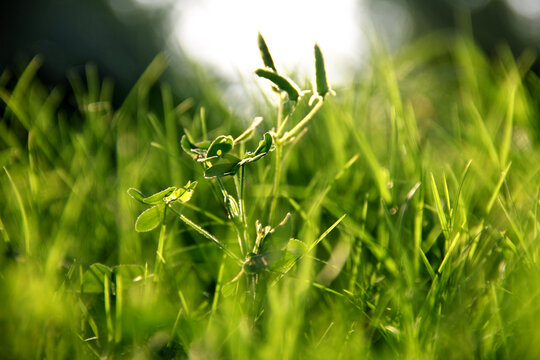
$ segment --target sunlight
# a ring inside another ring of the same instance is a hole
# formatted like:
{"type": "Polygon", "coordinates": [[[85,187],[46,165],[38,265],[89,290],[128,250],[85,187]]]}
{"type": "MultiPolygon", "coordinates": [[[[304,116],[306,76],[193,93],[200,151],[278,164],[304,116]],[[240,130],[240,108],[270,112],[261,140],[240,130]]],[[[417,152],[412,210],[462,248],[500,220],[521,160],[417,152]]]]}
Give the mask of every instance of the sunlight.
{"type": "Polygon", "coordinates": [[[335,83],[347,78],[347,70],[351,65],[356,66],[363,61],[365,54],[365,45],[360,32],[365,25],[361,9],[354,0],[331,2],[319,0],[305,0],[297,1],[277,0],[270,2],[257,2],[246,0],[221,1],[217,0],[205,0],[195,2],[178,2],[176,8],[178,18],[174,36],[183,50],[193,59],[209,65],[216,69],[231,80],[235,80],[261,66],[256,40],[259,31],[263,34],[275,60],[277,68],[286,71],[298,71],[300,76],[312,75],[313,68],[313,46],[316,41],[321,46],[327,60],[328,73],[335,83]]]}

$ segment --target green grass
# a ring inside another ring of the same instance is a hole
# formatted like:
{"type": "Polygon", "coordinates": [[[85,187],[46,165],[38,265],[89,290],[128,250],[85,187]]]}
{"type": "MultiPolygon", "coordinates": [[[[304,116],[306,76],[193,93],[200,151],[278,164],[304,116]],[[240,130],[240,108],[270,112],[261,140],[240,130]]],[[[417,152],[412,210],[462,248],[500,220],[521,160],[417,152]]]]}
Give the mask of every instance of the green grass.
{"type": "MultiPolygon", "coordinates": [[[[251,119],[240,116],[242,104],[226,104],[208,80],[200,79],[199,99],[176,103],[169,85],[160,77],[166,67],[165,59],[158,55],[120,107],[112,107],[113,82],[100,79],[95,68],[88,66],[85,82],[72,76],[73,98],[59,88],[47,89],[35,79],[40,60],[31,61],[12,87],[6,71],[0,78],[0,251],[0,347],[5,358],[91,359],[96,358],[359,359],[431,359],[506,358],[535,359],[540,357],[540,274],[538,216],[540,185],[540,79],[528,70],[532,57],[527,53],[515,60],[504,47],[495,60],[488,59],[468,38],[438,35],[421,39],[393,56],[376,49],[371,64],[328,99],[294,142],[279,150],[280,183],[276,189],[274,178],[277,150],[245,168],[245,210],[248,238],[256,237],[256,221],[274,226],[290,212],[291,237],[303,242],[301,256],[282,273],[263,271],[255,275],[244,272],[232,283],[243,267],[205,235],[206,231],[241,258],[237,234],[215,189],[216,181],[203,178],[203,170],[179,147],[184,127],[194,139],[212,139],[227,133],[237,138],[257,115],[265,118],[244,148],[254,149],[264,133],[276,125],[276,109],[268,103],[256,101],[251,119]],[[169,212],[158,232],[135,232],[136,217],[148,207],[135,202],[126,192],[132,186],[149,195],[171,186],[182,187],[189,181],[198,181],[191,200],[180,209],[201,231],[169,212]],[[76,103],[76,111],[60,104],[76,103]]],[[[290,131],[310,109],[304,96],[286,127],[290,131]]],[[[231,177],[223,177],[223,187],[236,195],[231,177]]]]}

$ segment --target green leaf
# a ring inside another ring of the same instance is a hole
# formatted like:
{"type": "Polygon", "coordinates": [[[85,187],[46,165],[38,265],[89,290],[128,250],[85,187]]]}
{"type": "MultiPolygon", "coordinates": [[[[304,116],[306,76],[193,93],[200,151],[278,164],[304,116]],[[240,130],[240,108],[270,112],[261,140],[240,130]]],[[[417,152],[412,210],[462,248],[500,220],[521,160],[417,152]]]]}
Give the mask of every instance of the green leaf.
{"type": "Polygon", "coordinates": [[[255,71],[256,75],[260,77],[264,78],[270,81],[274,84],[281,90],[286,92],[290,100],[296,102],[300,96],[300,90],[298,86],[291,80],[272,71],[265,69],[260,68],[255,71]]]}
{"type": "Polygon", "coordinates": [[[112,272],[110,268],[100,263],[96,263],[91,265],[89,269],[84,273],[82,280],[82,292],[87,293],[102,293],[104,290],[104,286],[103,284],[105,276],[109,278],[112,272]]]}
{"type": "Polygon", "coordinates": [[[264,136],[263,140],[260,141],[258,146],[254,152],[247,152],[244,158],[239,165],[244,165],[244,164],[258,160],[268,154],[272,150],[273,142],[273,137],[268,131],[264,136]]]}
{"type": "Polygon", "coordinates": [[[135,228],[136,232],[147,232],[152,230],[156,228],[162,221],[164,217],[165,213],[165,204],[160,204],[152,207],[146,210],[140,214],[136,221],[135,228]]]}
{"type": "Polygon", "coordinates": [[[276,73],[277,73],[276,67],[275,66],[271,55],[269,51],[266,43],[263,37],[259,31],[258,36],[258,46],[260,51],[261,57],[265,66],[271,69],[276,73]]]}
{"type": "Polygon", "coordinates": [[[164,204],[165,202],[164,198],[168,196],[178,189],[175,187],[169,187],[161,191],[143,199],[143,203],[151,205],[164,204]]]}
{"type": "Polygon", "coordinates": [[[193,194],[193,192],[197,185],[196,181],[192,182],[190,181],[182,188],[176,189],[175,191],[165,198],[164,199],[166,203],[168,203],[176,201],[180,201],[181,203],[185,203],[189,201],[191,198],[193,194]]]}
{"type": "Polygon", "coordinates": [[[314,49],[315,57],[316,79],[316,93],[322,97],[324,97],[330,90],[327,79],[325,65],[323,56],[318,44],[315,44],[314,49]]]}
{"type": "Polygon", "coordinates": [[[216,157],[220,157],[231,151],[234,145],[234,139],[230,136],[220,135],[213,141],[208,149],[205,160],[210,159],[216,157]]]}
{"type": "Polygon", "coordinates": [[[198,160],[202,158],[206,158],[208,149],[210,145],[210,141],[204,141],[197,144],[196,145],[191,142],[186,135],[183,135],[181,142],[181,146],[183,150],[195,160],[198,160]]]}
{"type": "Polygon", "coordinates": [[[129,188],[127,191],[128,195],[129,195],[136,200],[142,203],[144,203],[144,195],[138,189],[134,188],[129,188]]]}
{"type": "Polygon", "coordinates": [[[206,178],[210,178],[219,177],[236,174],[236,173],[240,166],[240,159],[237,158],[231,155],[229,155],[213,164],[212,166],[205,171],[204,176],[206,178]]]}

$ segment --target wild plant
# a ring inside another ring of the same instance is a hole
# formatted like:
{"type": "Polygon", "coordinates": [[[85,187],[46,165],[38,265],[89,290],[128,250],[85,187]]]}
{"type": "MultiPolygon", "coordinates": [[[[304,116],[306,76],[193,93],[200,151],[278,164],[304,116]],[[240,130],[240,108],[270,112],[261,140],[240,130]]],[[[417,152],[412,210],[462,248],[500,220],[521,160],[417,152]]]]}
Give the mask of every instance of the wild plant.
{"type": "Polygon", "coordinates": [[[319,46],[314,44],[315,72],[315,80],[312,90],[303,90],[292,80],[278,71],[263,36],[258,33],[258,45],[264,66],[254,71],[257,76],[269,81],[273,92],[279,99],[276,111],[276,119],[271,130],[264,133],[257,146],[251,150],[246,150],[249,140],[254,137],[256,130],[263,122],[263,117],[256,117],[248,128],[239,135],[219,135],[215,139],[198,141],[193,138],[185,128],[181,142],[181,146],[184,152],[198,164],[206,179],[210,181],[226,213],[227,218],[237,237],[237,249],[231,248],[224,242],[187,217],[182,212],[184,206],[192,197],[197,185],[197,181],[190,181],[183,187],[169,187],[149,196],[134,188],[128,190],[129,196],[150,207],[141,213],[135,222],[135,230],[139,232],[147,232],[160,227],[160,232],[157,251],[155,276],[159,276],[159,264],[162,260],[166,226],[164,220],[169,212],[204,237],[217,245],[223,252],[240,266],[239,274],[223,287],[223,292],[230,292],[237,284],[237,280],[245,273],[247,290],[254,298],[260,273],[271,273],[274,281],[278,280],[292,268],[302,256],[309,252],[340,222],[342,218],[335,222],[314,244],[308,244],[293,237],[290,212],[282,219],[276,220],[276,209],[280,192],[282,159],[285,147],[297,141],[329,95],[334,94],[327,79],[323,55],[319,46]],[[261,213],[256,221],[254,234],[251,233],[246,214],[245,181],[246,173],[252,164],[260,160],[267,160],[272,152],[274,156],[272,171],[273,183],[271,193],[267,200],[267,214],[261,213]],[[297,111],[299,102],[309,93],[313,93],[308,102],[309,111],[295,124],[291,126],[290,120],[297,111]],[[234,182],[234,191],[228,190],[223,181],[228,177],[232,177],[234,182]]]}

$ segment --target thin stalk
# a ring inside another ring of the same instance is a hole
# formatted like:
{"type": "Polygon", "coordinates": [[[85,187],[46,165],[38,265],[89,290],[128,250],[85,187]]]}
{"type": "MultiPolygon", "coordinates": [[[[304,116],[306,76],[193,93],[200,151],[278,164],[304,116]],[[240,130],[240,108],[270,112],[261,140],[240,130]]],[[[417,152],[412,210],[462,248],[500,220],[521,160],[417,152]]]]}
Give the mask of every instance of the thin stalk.
{"type": "Polygon", "coordinates": [[[277,204],[278,195],[279,191],[280,176],[281,170],[282,145],[280,142],[277,142],[275,152],[276,150],[274,175],[272,191],[272,199],[269,214],[268,223],[271,225],[273,222],[274,215],[277,204]]]}
{"type": "Polygon", "coordinates": [[[242,223],[242,235],[244,244],[243,244],[247,251],[250,247],[248,240],[248,235],[247,228],[248,226],[247,221],[247,217],[245,207],[245,171],[244,166],[241,166],[239,170],[239,176],[234,176],[234,180],[238,198],[240,214],[240,218],[242,223]]]}
{"type": "MultiPolygon", "coordinates": [[[[226,200],[224,200],[226,209],[227,209],[227,214],[233,225],[237,234],[238,241],[240,249],[242,256],[246,254],[244,250],[245,248],[247,251],[247,247],[244,243],[245,241],[242,237],[242,235],[243,231],[239,228],[237,223],[234,218],[234,216],[230,209],[227,205],[226,200]]],[[[222,193],[224,199],[226,199],[228,195],[228,194],[223,183],[219,177],[216,178],[220,189],[222,193]]],[[[235,182],[237,181],[235,178],[235,182]]]]}
{"type": "Polygon", "coordinates": [[[292,129],[284,134],[283,137],[277,140],[277,143],[283,143],[292,137],[309,122],[322,106],[324,102],[322,98],[320,98],[317,103],[305,117],[292,129]]]}
{"type": "Polygon", "coordinates": [[[221,242],[215,237],[211,234],[176,210],[173,207],[169,206],[172,212],[176,214],[182,221],[199,233],[208,239],[215,243],[229,256],[235,260],[238,264],[242,265],[242,262],[238,256],[237,256],[226,247],[226,245],[221,242]]]}
{"type": "Polygon", "coordinates": [[[107,338],[108,342],[112,342],[114,339],[114,333],[112,317],[111,311],[110,296],[110,285],[108,276],[104,274],[104,303],[106,320],[107,328],[107,338]]]}
{"type": "MultiPolygon", "coordinates": [[[[282,153],[281,142],[278,140],[275,145],[276,145],[276,157],[274,171],[274,176],[271,197],[272,198],[269,212],[268,223],[272,225],[275,209],[277,204],[277,200],[279,189],[279,184],[281,168],[281,161],[282,153]]],[[[278,114],[277,119],[276,128],[282,130],[282,117],[283,107],[284,101],[281,95],[278,108],[278,114]]],[[[278,131],[276,138],[280,135],[278,131]]]]}
{"type": "MultiPolygon", "coordinates": [[[[158,243],[158,247],[156,253],[156,257],[154,269],[154,273],[156,276],[155,280],[158,280],[159,278],[162,266],[165,262],[165,260],[163,254],[165,241],[166,227],[165,223],[163,221],[160,228],[160,231],[158,243]]],[[[166,210],[168,208],[165,208],[165,212],[166,210]]]]}
{"type": "Polygon", "coordinates": [[[284,98],[281,94],[280,97],[278,108],[278,113],[277,120],[276,129],[278,129],[281,127],[282,123],[282,115],[284,103],[284,98]]]}
{"type": "Polygon", "coordinates": [[[223,279],[226,260],[225,254],[223,254],[223,256],[221,264],[218,273],[218,275],[212,303],[211,311],[210,316],[208,323],[208,328],[210,328],[212,324],[212,322],[217,312],[218,304],[220,297],[221,290],[223,283],[223,279]]]}

